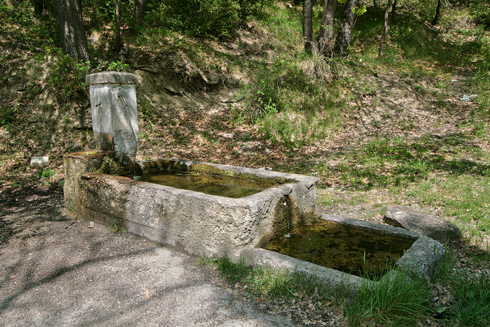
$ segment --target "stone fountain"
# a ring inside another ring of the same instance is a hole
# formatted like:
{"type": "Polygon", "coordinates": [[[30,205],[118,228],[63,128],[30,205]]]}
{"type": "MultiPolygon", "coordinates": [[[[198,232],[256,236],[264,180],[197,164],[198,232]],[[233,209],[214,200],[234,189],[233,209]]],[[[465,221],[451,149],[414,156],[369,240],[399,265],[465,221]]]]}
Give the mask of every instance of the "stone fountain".
{"type": "Polygon", "coordinates": [[[315,215],[317,177],[175,159],[165,159],[135,162],[138,138],[136,87],[138,80],[136,75],[126,73],[106,72],[86,76],[89,86],[94,136],[96,146],[95,150],[72,153],[64,155],[65,178],[64,191],[66,208],[82,219],[124,227],[127,231],[161,243],[181,248],[191,254],[212,257],[228,257],[235,262],[243,259],[246,263],[272,266],[277,268],[291,270],[298,269],[323,280],[333,287],[344,287],[356,291],[363,278],[320,266],[259,248],[271,240],[283,236],[292,228],[321,219],[328,219],[341,224],[352,224],[365,228],[413,239],[413,245],[396,264],[401,267],[413,267],[416,272],[424,276],[430,276],[435,263],[444,251],[441,244],[426,237],[400,228],[369,223],[354,219],[326,215],[319,217],[315,215]],[[269,186],[260,192],[239,198],[232,198],[204,193],[141,181],[134,177],[159,172],[175,172],[179,174],[209,175],[219,179],[223,176],[260,183],[265,181],[269,186]]]}

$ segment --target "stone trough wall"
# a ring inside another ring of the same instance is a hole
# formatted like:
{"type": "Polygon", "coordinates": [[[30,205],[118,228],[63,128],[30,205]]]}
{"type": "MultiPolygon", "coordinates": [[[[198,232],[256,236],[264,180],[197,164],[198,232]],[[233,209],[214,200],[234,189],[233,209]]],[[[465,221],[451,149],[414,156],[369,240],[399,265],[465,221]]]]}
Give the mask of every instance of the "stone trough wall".
{"type": "MultiPolygon", "coordinates": [[[[69,171],[78,172],[78,176],[66,176],[68,185],[75,186],[74,191],[65,193],[74,195],[76,187],[78,191],[77,196],[65,197],[65,201],[76,202],[77,214],[83,219],[124,226],[128,231],[161,243],[179,247],[192,254],[219,257],[227,256],[238,262],[241,250],[254,248],[270,240],[283,231],[285,225],[292,226],[304,223],[314,218],[317,178],[299,175],[212,164],[199,164],[223,171],[228,175],[252,175],[262,178],[281,179],[294,181],[278,185],[253,195],[237,199],[211,195],[144,182],[125,177],[110,175],[79,169],[73,169],[69,171]]],[[[66,154],[65,159],[65,167],[71,167],[66,161],[70,161],[72,166],[77,162],[85,163],[88,159],[79,153],[75,156],[66,154]]],[[[139,165],[143,171],[148,171],[150,167],[158,166],[158,162],[143,162],[139,165]]],[[[192,166],[198,163],[182,160],[168,160],[177,165],[192,166]]]]}

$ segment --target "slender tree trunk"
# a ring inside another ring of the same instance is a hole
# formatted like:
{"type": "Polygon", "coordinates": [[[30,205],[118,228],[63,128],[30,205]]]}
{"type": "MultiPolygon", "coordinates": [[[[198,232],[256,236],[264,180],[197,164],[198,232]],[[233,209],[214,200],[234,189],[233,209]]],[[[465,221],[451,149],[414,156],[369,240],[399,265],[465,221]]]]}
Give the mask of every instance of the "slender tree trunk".
{"type": "Polygon", "coordinates": [[[132,31],[133,36],[138,34],[138,30],[141,25],[146,10],[146,6],[147,0],[136,0],[135,2],[134,21],[134,25],[132,31]]]}
{"type": "Polygon", "coordinates": [[[305,50],[309,53],[311,53],[314,47],[313,31],[312,18],[313,4],[313,0],[304,0],[303,7],[303,39],[305,50]]]}
{"type": "Polygon", "coordinates": [[[442,4],[442,0],[438,0],[437,8],[436,9],[436,13],[434,18],[431,24],[433,25],[437,25],[438,24],[441,12],[442,4]]]}
{"type": "Polygon", "coordinates": [[[348,55],[349,48],[351,39],[352,31],[356,21],[356,15],[355,11],[354,11],[358,4],[359,0],[348,0],[345,4],[342,18],[338,34],[335,42],[335,46],[334,50],[335,54],[344,56],[348,55]]]}
{"type": "Polygon", "coordinates": [[[334,37],[334,18],[337,6],[338,0],[325,0],[323,16],[321,25],[319,30],[318,41],[318,49],[324,56],[328,57],[332,57],[333,53],[334,37]]]}
{"type": "Polygon", "coordinates": [[[384,21],[384,29],[380,42],[379,47],[379,51],[378,58],[384,57],[383,56],[383,49],[385,41],[389,26],[388,27],[389,18],[389,14],[390,8],[392,4],[392,0],[388,0],[388,2],[385,10],[384,21]]]}
{"type": "Polygon", "coordinates": [[[115,45],[115,51],[118,53],[122,46],[121,42],[120,27],[120,0],[116,0],[115,3],[115,32],[116,36],[115,45]]]}
{"type": "Polygon", "coordinates": [[[392,10],[392,14],[391,19],[392,17],[392,23],[395,24],[395,19],[396,21],[395,15],[396,17],[396,13],[397,1],[399,0],[395,0],[393,1],[392,10]]]}
{"type": "Polygon", "coordinates": [[[72,57],[77,57],[84,61],[90,61],[86,37],[82,17],[81,0],[57,0],[58,16],[59,25],[62,47],[65,53],[72,57]]]}

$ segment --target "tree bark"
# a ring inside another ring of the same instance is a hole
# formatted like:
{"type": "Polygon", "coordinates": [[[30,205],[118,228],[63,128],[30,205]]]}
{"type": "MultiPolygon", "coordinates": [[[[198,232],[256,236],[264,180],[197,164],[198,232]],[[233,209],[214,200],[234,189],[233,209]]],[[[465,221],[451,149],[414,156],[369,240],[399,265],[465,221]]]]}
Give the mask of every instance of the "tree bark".
{"type": "Polygon", "coordinates": [[[58,18],[62,47],[65,53],[72,57],[77,57],[84,61],[90,61],[86,36],[83,24],[81,4],[81,0],[57,0],[58,18]]]}
{"type": "Polygon", "coordinates": [[[314,47],[313,32],[312,18],[313,6],[313,0],[304,0],[303,9],[303,39],[305,50],[309,53],[311,53],[314,47]]]}
{"type": "Polygon", "coordinates": [[[334,53],[338,55],[347,56],[348,54],[351,38],[352,30],[355,24],[356,20],[356,15],[355,11],[354,11],[358,4],[359,0],[348,0],[345,4],[341,22],[338,34],[335,43],[334,53]]]}
{"type": "Polygon", "coordinates": [[[381,58],[383,55],[383,49],[385,41],[389,26],[388,27],[389,18],[389,14],[390,8],[392,4],[392,0],[388,0],[388,2],[385,10],[384,21],[384,30],[380,41],[379,48],[378,58],[381,58]]]}
{"type": "Polygon", "coordinates": [[[115,3],[115,32],[116,36],[115,45],[115,51],[118,52],[119,52],[122,46],[121,42],[120,27],[120,0],[116,0],[115,3]]]}
{"type": "Polygon", "coordinates": [[[338,0],[325,0],[323,16],[321,25],[319,30],[318,41],[318,46],[319,52],[323,54],[326,57],[333,57],[334,33],[334,18],[336,11],[338,0]]]}
{"type": "Polygon", "coordinates": [[[392,17],[392,23],[395,24],[396,19],[395,15],[396,17],[396,13],[397,1],[399,0],[394,0],[392,6],[392,14],[391,19],[392,17]]]}
{"type": "Polygon", "coordinates": [[[132,35],[137,35],[139,31],[139,27],[141,27],[142,20],[143,20],[146,9],[146,6],[147,0],[136,0],[135,2],[134,21],[134,25],[132,31],[132,35]]]}
{"type": "Polygon", "coordinates": [[[439,21],[440,15],[441,14],[442,0],[438,0],[437,8],[436,9],[436,13],[434,18],[431,24],[433,25],[437,25],[439,21]]]}

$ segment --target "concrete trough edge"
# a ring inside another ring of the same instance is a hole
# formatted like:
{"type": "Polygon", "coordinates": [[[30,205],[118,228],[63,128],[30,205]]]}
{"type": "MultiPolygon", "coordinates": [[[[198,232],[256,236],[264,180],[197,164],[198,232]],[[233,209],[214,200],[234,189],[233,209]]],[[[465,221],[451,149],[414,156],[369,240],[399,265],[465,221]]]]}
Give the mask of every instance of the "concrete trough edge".
{"type": "Polygon", "coordinates": [[[163,158],[156,160],[148,160],[138,161],[137,163],[142,167],[149,163],[156,161],[167,161],[176,162],[186,166],[197,165],[202,164],[217,168],[226,171],[231,171],[237,174],[249,174],[264,178],[272,178],[277,177],[287,179],[291,179],[306,185],[308,189],[312,187],[317,185],[320,179],[316,177],[305,175],[294,174],[260,169],[218,164],[206,162],[181,159],[169,158],[163,158]]]}
{"type": "MultiPolygon", "coordinates": [[[[382,279],[388,278],[392,281],[396,274],[409,271],[427,280],[431,278],[437,263],[445,253],[444,247],[441,243],[415,232],[392,226],[378,224],[362,220],[336,215],[320,215],[321,219],[324,219],[339,223],[373,230],[401,237],[415,239],[414,243],[396,263],[397,270],[388,271],[382,279]]],[[[255,249],[246,249],[241,252],[241,258],[245,264],[252,266],[259,266],[265,269],[284,270],[291,272],[297,271],[322,281],[331,290],[338,290],[353,294],[358,293],[362,287],[376,287],[380,282],[370,280],[329,268],[321,266],[282,254],[264,249],[257,248],[255,249]]]]}

